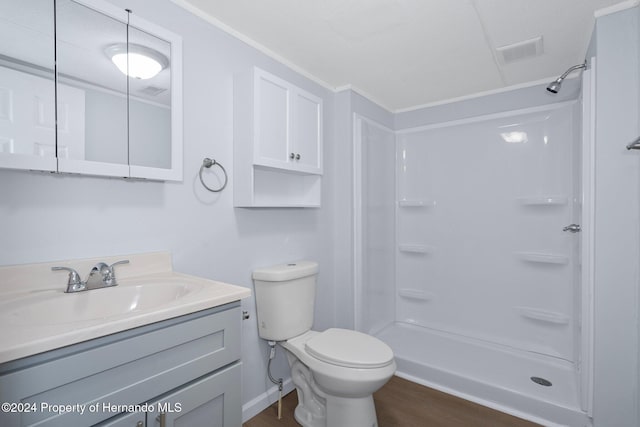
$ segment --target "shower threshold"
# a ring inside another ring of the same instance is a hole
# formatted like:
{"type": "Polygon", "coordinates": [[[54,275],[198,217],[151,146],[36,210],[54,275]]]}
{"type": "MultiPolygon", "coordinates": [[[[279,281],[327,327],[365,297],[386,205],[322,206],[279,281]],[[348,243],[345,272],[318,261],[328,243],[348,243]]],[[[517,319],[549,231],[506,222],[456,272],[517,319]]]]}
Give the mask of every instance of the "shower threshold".
{"type": "Polygon", "coordinates": [[[512,415],[547,426],[591,426],[591,420],[580,408],[578,399],[577,378],[574,365],[567,361],[466,337],[406,323],[396,322],[385,327],[375,335],[393,348],[398,366],[397,375],[407,379],[512,415]]]}

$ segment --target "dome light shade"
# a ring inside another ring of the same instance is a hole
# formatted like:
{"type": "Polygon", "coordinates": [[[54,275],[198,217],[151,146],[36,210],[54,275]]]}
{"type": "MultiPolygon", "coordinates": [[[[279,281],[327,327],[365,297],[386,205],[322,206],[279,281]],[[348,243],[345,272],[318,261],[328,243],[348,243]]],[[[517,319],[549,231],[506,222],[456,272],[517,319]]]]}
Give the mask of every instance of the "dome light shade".
{"type": "Polygon", "coordinates": [[[107,55],[121,72],[126,75],[138,79],[149,79],[153,77],[169,65],[169,60],[162,54],[152,49],[145,46],[134,44],[128,44],[120,43],[108,46],[104,51],[107,55]]]}

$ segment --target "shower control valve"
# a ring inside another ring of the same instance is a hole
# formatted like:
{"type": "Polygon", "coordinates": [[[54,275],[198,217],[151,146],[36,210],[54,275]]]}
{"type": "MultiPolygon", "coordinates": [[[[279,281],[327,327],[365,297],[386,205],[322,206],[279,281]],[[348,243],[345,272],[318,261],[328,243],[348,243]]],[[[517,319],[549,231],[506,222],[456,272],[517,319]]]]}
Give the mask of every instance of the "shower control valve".
{"type": "Polygon", "coordinates": [[[581,231],[581,226],[578,224],[571,224],[563,228],[563,231],[566,232],[577,233],[581,231]]]}

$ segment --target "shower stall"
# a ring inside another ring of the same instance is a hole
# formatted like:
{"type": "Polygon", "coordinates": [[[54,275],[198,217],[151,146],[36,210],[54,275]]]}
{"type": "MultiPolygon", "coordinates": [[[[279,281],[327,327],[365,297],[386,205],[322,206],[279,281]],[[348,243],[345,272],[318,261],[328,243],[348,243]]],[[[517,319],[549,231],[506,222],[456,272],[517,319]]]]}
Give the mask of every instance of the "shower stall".
{"type": "MultiPolygon", "coordinates": [[[[545,425],[589,425],[591,368],[591,318],[589,282],[589,204],[582,182],[589,179],[589,90],[579,99],[395,131],[359,115],[354,116],[356,220],[355,226],[356,328],[379,337],[394,349],[400,376],[545,425]]],[[[583,85],[590,86],[590,76],[585,73],[583,85]]]]}

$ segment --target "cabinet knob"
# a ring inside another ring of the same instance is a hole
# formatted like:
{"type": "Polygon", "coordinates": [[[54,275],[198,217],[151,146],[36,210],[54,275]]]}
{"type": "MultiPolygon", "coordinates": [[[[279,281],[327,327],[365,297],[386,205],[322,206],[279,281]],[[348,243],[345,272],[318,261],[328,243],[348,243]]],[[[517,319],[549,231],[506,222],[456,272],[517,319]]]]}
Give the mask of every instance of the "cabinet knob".
{"type": "Polygon", "coordinates": [[[300,154],[296,154],[295,158],[296,160],[300,160],[301,157],[300,154]]]}
{"type": "Polygon", "coordinates": [[[294,160],[293,159],[295,158],[295,154],[294,153],[290,153],[290,157],[289,155],[290,159],[294,160]]]}

